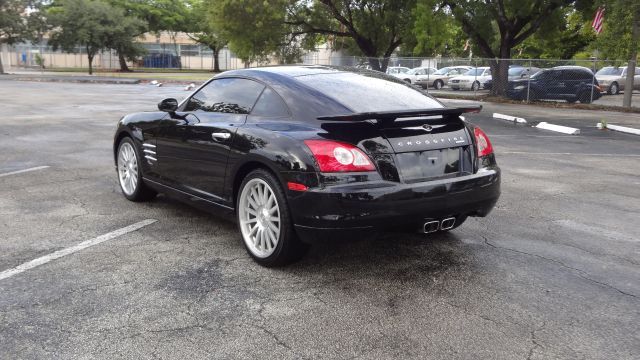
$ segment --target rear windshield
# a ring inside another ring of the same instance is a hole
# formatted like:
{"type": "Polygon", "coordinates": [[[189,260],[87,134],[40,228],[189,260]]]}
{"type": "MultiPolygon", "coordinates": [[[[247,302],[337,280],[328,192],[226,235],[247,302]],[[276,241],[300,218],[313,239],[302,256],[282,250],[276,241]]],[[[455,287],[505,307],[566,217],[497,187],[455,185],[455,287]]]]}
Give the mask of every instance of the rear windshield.
{"type": "Polygon", "coordinates": [[[434,108],[442,108],[441,104],[421,91],[410,86],[399,80],[388,80],[385,75],[378,75],[372,71],[360,74],[350,73],[343,73],[321,74],[296,77],[296,80],[337,100],[344,105],[356,112],[396,111],[400,110],[434,108]]]}

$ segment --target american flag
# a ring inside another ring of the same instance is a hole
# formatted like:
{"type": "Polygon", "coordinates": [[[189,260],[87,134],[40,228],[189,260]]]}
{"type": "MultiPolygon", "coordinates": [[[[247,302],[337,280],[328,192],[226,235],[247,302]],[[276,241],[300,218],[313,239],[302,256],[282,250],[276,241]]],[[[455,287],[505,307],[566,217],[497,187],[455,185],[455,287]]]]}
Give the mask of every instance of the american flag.
{"type": "Polygon", "coordinates": [[[600,34],[602,32],[604,17],[605,8],[602,6],[598,8],[596,12],[592,23],[592,27],[596,33],[596,34],[600,34]]]}

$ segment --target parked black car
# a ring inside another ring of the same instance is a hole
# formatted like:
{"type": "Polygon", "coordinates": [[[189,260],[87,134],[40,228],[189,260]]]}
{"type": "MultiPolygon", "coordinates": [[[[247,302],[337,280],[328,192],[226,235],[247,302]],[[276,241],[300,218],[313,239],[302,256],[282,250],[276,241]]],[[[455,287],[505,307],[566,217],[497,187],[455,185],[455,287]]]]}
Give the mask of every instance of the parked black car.
{"type": "Polygon", "coordinates": [[[574,102],[589,103],[600,98],[602,90],[590,69],[578,66],[561,66],[538,71],[528,79],[521,79],[509,81],[508,88],[506,93],[509,98],[520,100],[565,100],[569,102],[574,102]]]}
{"type": "Polygon", "coordinates": [[[288,66],[229,71],[214,77],[179,104],[175,99],[165,99],[158,106],[160,111],[130,114],[121,119],[115,134],[113,151],[120,185],[125,197],[133,201],[147,200],[162,192],[237,220],[247,251],[259,263],[266,266],[282,265],[297,258],[305,247],[301,241],[320,240],[336,234],[361,234],[366,231],[391,228],[416,229],[426,233],[451,230],[463,223],[468,216],[486,216],[497,201],[500,191],[500,174],[489,139],[483,131],[459,117],[462,113],[479,111],[479,107],[447,108],[436,99],[396,78],[375,71],[319,66],[288,66]]]}

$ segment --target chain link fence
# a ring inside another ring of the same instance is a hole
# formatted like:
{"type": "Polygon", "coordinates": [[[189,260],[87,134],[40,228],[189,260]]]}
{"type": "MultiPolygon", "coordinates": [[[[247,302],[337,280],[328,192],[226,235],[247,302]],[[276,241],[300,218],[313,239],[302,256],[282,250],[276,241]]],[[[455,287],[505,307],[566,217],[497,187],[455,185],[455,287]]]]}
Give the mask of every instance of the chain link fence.
{"type": "MultiPolygon", "coordinates": [[[[387,64],[386,73],[420,87],[436,96],[478,99],[490,96],[499,96],[528,103],[536,101],[591,103],[606,106],[623,106],[624,94],[629,91],[633,94],[632,99],[640,98],[640,68],[635,63],[635,76],[631,77],[627,76],[627,63],[623,61],[615,61],[595,59],[578,60],[528,59],[443,58],[405,58],[399,57],[386,59],[355,57],[329,57],[305,62],[311,64],[342,65],[378,70],[380,65],[387,64]],[[502,77],[496,73],[502,70],[502,77]]],[[[640,100],[635,100],[630,105],[640,107],[640,100]]]]}
{"type": "MultiPolygon", "coordinates": [[[[640,68],[636,67],[635,75],[632,79],[627,76],[626,62],[594,59],[579,60],[524,59],[447,58],[443,57],[426,58],[408,57],[374,58],[351,56],[340,56],[330,51],[317,51],[305,54],[300,61],[305,64],[350,66],[378,70],[386,67],[386,72],[412,84],[421,87],[436,96],[449,96],[476,99],[494,95],[525,102],[543,101],[591,103],[608,106],[623,106],[624,93],[633,92],[636,99],[640,97],[640,68]]],[[[127,63],[132,70],[195,71],[211,71],[214,67],[212,50],[196,44],[147,43],[141,45],[145,50],[145,55],[127,63]]],[[[85,50],[79,46],[71,53],[56,51],[45,44],[19,44],[9,48],[7,65],[7,53],[3,58],[7,67],[57,70],[87,68],[88,64],[85,50]]],[[[93,62],[96,72],[111,72],[120,70],[118,55],[112,51],[104,51],[97,54],[93,62]]],[[[218,62],[221,70],[244,68],[246,64],[226,48],[219,51],[218,62]]],[[[276,65],[279,61],[272,59],[257,63],[252,63],[248,66],[276,65]]],[[[634,100],[632,106],[640,107],[640,100],[634,100]]]]}

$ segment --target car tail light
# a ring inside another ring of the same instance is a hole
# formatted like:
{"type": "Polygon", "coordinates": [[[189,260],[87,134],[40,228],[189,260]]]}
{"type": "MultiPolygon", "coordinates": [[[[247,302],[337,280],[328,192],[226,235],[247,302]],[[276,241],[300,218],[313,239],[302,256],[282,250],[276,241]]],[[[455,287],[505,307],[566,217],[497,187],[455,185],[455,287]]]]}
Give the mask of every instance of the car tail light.
{"type": "Polygon", "coordinates": [[[309,148],[313,154],[320,168],[320,172],[352,172],[375,171],[375,168],[368,156],[355,146],[350,144],[335,141],[323,140],[305,140],[305,143],[309,148]]]}
{"type": "Polygon", "coordinates": [[[491,143],[488,137],[484,131],[478,127],[474,127],[474,133],[476,141],[477,149],[477,157],[481,157],[489,155],[493,153],[493,148],[491,143]]]}

